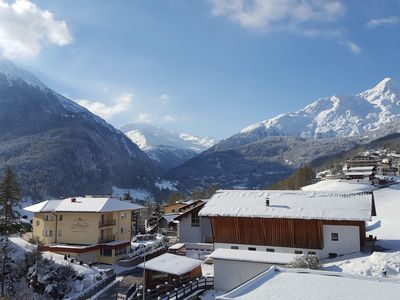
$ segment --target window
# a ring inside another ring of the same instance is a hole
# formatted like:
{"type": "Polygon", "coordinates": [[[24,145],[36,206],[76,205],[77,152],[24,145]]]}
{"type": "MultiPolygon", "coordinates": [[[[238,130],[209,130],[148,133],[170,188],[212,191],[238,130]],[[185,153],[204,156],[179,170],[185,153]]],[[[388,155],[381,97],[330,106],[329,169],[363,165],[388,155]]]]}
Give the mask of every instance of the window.
{"type": "Polygon", "coordinates": [[[124,228],[121,228],[120,231],[121,234],[125,233],[124,232],[124,228]]]}
{"type": "Polygon", "coordinates": [[[332,259],[337,257],[337,253],[329,253],[329,258],[332,259]]]}
{"type": "Polygon", "coordinates": [[[127,253],[127,251],[126,247],[122,247],[120,248],[116,248],[115,251],[115,255],[118,256],[123,255],[127,253]]]}
{"type": "Polygon", "coordinates": [[[63,215],[59,215],[59,221],[62,221],[63,219],[63,215]]]}
{"type": "Polygon", "coordinates": [[[295,254],[303,254],[303,251],[297,250],[295,250],[295,254]]]}
{"type": "Polygon", "coordinates": [[[248,247],[248,250],[251,251],[256,251],[256,248],[254,247],[248,247]]]}
{"type": "Polygon", "coordinates": [[[53,230],[44,230],[43,235],[46,237],[52,237],[53,235],[53,230]]]}
{"type": "Polygon", "coordinates": [[[172,209],[172,212],[175,212],[175,209],[172,209]]]}
{"type": "Polygon", "coordinates": [[[339,240],[338,233],[331,233],[331,240],[334,241],[338,241],[339,240]]]}
{"type": "Polygon", "coordinates": [[[198,213],[192,213],[191,216],[191,226],[194,227],[199,227],[200,225],[200,216],[199,218],[198,213]]]}
{"type": "Polygon", "coordinates": [[[121,219],[127,218],[126,217],[126,212],[122,213],[121,214],[121,219]]]}
{"type": "Polygon", "coordinates": [[[269,252],[275,252],[275,250],[271,248],[267,248],[266,251],[269,252]]]}
{"type": "Polygon", "coordinates": [[[231,246],[231,249],[238,250],[240,248],[237,246],[231,246]]]}
{"type": "Polygon", "coordinates": [[[100,249],[100,255],[102,256],[106,256],[111,257],[112,255],[112,249],[100,249]]]}
{"type": "Polygon", "coordinates": [[[309,251],[308,254],[309,255],[316,255],[316,252],[309,251]]]}
{"type": "Polygon", "coordinates": [[[38,220],[36,220],[36,225],[37,227],[40,226],[40,221],[38,220]]]}
{"type": "Polygon", "coordinates": [[[49,215],[45,215],[45,221],[49,221],[49,215]]]}
{"type": "Polygon", "coordinates": [[[60,229],[58,232],[58,236],[61,237],[62,235],[62,231],[60,229]]]}

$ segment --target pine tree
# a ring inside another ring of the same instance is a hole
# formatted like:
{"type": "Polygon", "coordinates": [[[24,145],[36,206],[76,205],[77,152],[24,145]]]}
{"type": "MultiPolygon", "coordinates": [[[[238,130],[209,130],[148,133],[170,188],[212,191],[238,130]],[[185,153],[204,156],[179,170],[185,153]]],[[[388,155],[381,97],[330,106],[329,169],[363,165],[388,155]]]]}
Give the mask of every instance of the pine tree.
{"type": "Polygon", "coordinates": [[[125,193],[124,192],[123,199],[121,200],[129,201],[133,201],[133,198],[128,189],[125,193]]]}
{"type": "Polygon", "coordinates": [[[156,225],[159,219],[162,215],[162,210],[160,202],[156,201],[155,201],[152,207],[152,209],[150,217],[148,221],[150,227],[152,227],[156,225]]]}
{"type": "Polygon", "coordinates": [[[14,284],[16,280],[16,274],[14,274],[15,268],[13,268],[13,262],[11,253],[13,249],[12,248],[8,239],[6,236],[0,236],[0,247],[1,251],[0,258],[0,265],[1,271],[0,269],[1,292],[1,296],[3,297],[7,295],[12,295],[14,291],[14,284]]]}
{"type": "Polygon", "coordinates": [[[1,208],[0,213],[0,217],[5,219],[7,223],[7,221],[11,220],[15,220],[18,216],[18,212],[14,211],[12,207],[19,206],[20,197],[19,193],[19,189],[13,173],[10,167],[7,167],[5,174],[0,183],[0,202],[1,208]]]}

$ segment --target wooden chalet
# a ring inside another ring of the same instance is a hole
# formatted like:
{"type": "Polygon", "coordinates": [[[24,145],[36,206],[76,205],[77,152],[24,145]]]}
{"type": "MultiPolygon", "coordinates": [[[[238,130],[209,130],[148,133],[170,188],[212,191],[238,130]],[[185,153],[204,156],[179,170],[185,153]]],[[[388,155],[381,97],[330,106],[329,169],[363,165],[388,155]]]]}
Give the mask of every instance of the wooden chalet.
{"type": "Polygon", "coordinates": [[[214,244],[214,248],[223,248],[277,252],[317,254],[321,257],[331,257],[360,251],[366,238],[365,221],[370,221],[374,210],[373,193],[351,193],[296,191],[259,191],[223,190],[217,192],[206,204],[198,214],[201,216],[210,218],[214,244]]]}

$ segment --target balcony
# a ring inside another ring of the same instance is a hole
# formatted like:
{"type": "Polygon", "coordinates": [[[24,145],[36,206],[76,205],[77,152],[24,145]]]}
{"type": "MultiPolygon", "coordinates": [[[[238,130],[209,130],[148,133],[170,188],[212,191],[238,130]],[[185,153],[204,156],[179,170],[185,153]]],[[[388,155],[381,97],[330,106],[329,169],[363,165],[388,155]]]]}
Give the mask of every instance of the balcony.
{"type": "Polygon", "coordinates": [[[100,237],[99,239],[99,243],[105,243],[115,241],[115,235],[108,235],[106,236],[100,237]]]}
{"type": "Polygon", "coordinates": [[[110,220],[107,220],[99,221],[99,228],[107,227],[111,226],[115,226],[116,224],[116,220],[114,219],[110,220]]]}

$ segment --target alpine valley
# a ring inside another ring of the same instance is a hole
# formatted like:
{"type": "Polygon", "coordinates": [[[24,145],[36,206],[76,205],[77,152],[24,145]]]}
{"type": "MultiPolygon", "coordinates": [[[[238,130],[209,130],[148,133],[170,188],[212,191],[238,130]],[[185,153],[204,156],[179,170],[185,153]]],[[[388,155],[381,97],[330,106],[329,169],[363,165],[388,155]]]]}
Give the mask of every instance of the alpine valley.
{"type": "Polygon", "coordinates": [[[12,166],[21,185],[23,195],[37,197],[54,197],[76,195],[110,193],[113,186],[125,189],[140,189],[156,195],[160,189],[155,186],[161,182],[174,182],[174,189],[188,192],[196,188],[206,188],[212,184],[222,188],[261,188],[287,177],[298,167],[307,163],[321,162],[342,152],[391,134],[399,132],[400,124],[400,86],[392,78],[386,78],[371,89],[352,96],[334,96],[320,99],[294,113],[288,113],[248,126],[238,133],[222,141],[185,134],[178,134],[147,124],[129,123],[119,130],[83,107],[50,89],[34,76],[6,59],[0,59],[0,172],[7,166],[12,166]]]}
{"type": "Polygon", "coordinates": [[[218,142],[215,139],[207,137],[200,137],[185,133],[174,133],[162,128],[156,127],[146,123],[130,123],[123,126],[120,130],[123,132],[147,154],[160,169],[162,171],[166,171],[180,165],[191,158],[206,150],[218,142]]]}
{"type": "Polygon", "coordinates": [[[238,133],[224,140],[178,167],[171,170],[166,174],[169,179],[179,181],[182,189],[189,190],[194,187],[203,187],[214,185],[225,188],[261,188],[284,178],[291,174],[293,170],[307,163],[320,162],[329,157],[352,148],[359,144],[367,143],[373,140],[399,131],[400,109],[400,88],[394,79],[386,78],[372,88],[353,96],[336,96],[321,98],[295,113],[285,113],[273,118],[248,126],[238,133]]]}

